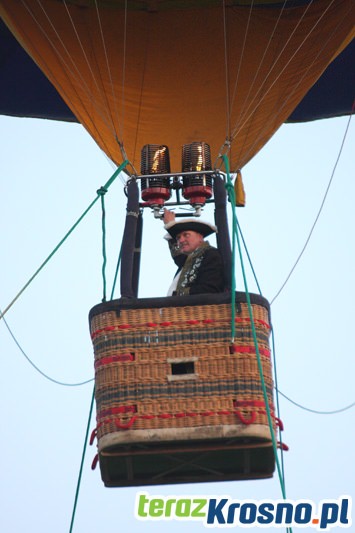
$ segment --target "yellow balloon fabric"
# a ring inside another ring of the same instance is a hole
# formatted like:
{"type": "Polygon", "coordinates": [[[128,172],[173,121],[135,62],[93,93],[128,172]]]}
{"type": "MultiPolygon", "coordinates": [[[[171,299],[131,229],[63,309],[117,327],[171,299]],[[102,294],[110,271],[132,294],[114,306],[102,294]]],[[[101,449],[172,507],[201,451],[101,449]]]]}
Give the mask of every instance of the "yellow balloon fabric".
{"type": "Polygon", "coordinates": [[[234,182],[235,199],[235,203],[237,207],[244,207],[246,204],[246,196],[242,179],[242,175],[239,169],[236,174],[235,183],[234,182]]]}
{"type": "Polygon", "coordinates": [[[126,3],[121,1],[80,0],[63,2],[55,0],[27,1],[0,0],[0,13],[6,24],[52,83],[79,120],[112,161],[119,165],[127,157],[133,167],[130,171],[140,173],[140,151],[144,144],[164,144],[169,146],[172,172],[181,171],[181,146],[194,141],[205,141],[211,146],[212,158],[220,166],[219,154],[229,153],[231,171],[243,167],[262,147],[286,119],[331,62],[354,37],[355,5],[353,0],[319,0],[288,9],[282,7],[283,2],[239,2],[199,1],[130,1],[126,3]]]}

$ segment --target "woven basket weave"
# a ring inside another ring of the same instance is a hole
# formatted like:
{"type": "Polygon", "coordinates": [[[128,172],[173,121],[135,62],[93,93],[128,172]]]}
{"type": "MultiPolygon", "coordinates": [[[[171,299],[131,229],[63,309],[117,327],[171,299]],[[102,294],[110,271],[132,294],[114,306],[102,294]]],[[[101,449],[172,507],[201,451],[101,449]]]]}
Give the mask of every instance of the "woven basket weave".
{"type": "MultiPolygon", "coordinates": [[[[142,439],[142,430],[160,430],[218,426],[240,427],[256,436],[255,428],[259,427],[260,439],[270,434],[248,307],[238,292],[235,319],[235,338],[231,340],[231,305],[225,295],[209,295],[206,304],[202,296],[192,305],[181,305],[191,301],[192,297],[139,300],[132,302],[116,301],[98,305],[90,312],[90,327],[95,356],[95,368],[98,442],[100,451],[107,443],[127,441],[127,431],[132,442],[142,439]]],[[[269,345],[269,307],[266,301],[260,297],[252,297],[252,314],[271,414],[274,416],[272,375],[269,345]]]]}

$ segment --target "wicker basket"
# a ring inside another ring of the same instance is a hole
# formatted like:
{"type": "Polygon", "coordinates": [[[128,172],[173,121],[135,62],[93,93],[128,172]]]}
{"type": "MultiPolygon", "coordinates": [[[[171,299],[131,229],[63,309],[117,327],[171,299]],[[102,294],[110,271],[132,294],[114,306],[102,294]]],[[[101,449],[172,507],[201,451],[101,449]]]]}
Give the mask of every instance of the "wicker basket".
{"type": "MultiPolygon", "coordinates": [[[[98,449],[103,480],[107,486],[134,485],[263,477],[270,477],[275,467],[269,427],[248,306],[243,293],[236,293],[235,320],[235,336],[231,340],[231,310],[230,295],[226,294],[114,301],[96,306],[90,311],[90,327],[95,356],[95,369],[98,449]],[[171,465],[168,458],[173,452],[185,466],[171,471],[171,465]],[[191,453],[196,464],[196,453],[209,456],[196,466],[191,467],[191,453]]],[[[254,324],[270,410],[274,422],[273,385],[269,345],[270,323],[268,302],[260,296],[251,295],[252,320],[254,324]]]]}

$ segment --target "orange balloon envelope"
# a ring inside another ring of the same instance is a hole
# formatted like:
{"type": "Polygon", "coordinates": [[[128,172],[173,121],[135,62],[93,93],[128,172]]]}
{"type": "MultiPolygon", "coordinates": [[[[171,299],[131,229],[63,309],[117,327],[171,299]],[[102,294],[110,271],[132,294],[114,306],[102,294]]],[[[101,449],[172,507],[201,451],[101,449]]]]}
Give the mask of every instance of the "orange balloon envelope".
{"type": "Polygon", "coordinates": [[[288,117],[326,68],[354,37],[355,3],[351,0],[330,0],[279,2],[268,0],[191,1],[147,0],[125,2],[118,0],[25,0],[0,0],[0,14],[11,31],[52,83],[78,119],[108,156],[118,165],[127,158],[139,174],[140,149],[146,144],[163,144],[169,146],[172,172],[181,170],[181,145],[195,141],[206,141],[211,147],[213,161],[220,167],[218,155],[229,154],[231,171],[242,168],[261,148],[288,117]]]}

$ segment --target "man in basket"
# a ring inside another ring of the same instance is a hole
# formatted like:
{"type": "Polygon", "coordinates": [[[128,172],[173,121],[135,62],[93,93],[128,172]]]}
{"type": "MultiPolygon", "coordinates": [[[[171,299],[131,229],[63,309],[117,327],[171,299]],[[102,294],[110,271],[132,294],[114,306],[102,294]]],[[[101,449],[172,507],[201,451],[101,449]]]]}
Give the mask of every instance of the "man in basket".
{"type": "Polygon", "coordinates": [[[224,292],[223,262],[219,251],[203,239],[209,235],[218,231],[216,227],[210,223],[194,219],[184,219],[176,220],[174,212],[164,209],[164,227],[168,233],[167,238],[172,256],[179,268],[168,291],[168,296],[177,295],[176,296],[224,292]]]}

